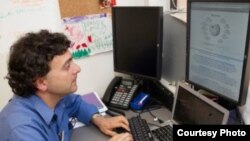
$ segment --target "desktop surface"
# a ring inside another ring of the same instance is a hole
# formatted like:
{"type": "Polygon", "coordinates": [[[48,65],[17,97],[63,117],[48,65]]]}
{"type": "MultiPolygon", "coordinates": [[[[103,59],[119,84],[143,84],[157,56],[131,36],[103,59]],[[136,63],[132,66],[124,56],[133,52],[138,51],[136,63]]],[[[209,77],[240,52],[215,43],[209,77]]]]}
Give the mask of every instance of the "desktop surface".
{"type": "Polygon", "coordinates": [[[75,129],[74,130],[72,134],[71,141],[84,141],[82,140],[87,141],[107,141],[110,137],[107,136],[102,133],[101,132],[97,127],[93,125],[91,125],[87,126],[79,127],[75,129]]]}
{"type": "MultiPolygon", "coordinates": [[[[72,134],[71,141],[83,141],[81,140],[88,141],[106,141],[111,138],[110,137],[103,134],[97,127],[93,125],[88,125],[90,126],[85,126],[76,128],[74,129],[72,134]]],[[[164,121],[166,121],[165,123],[161,124],[159,122],[155,121],[151,114],[148,112],[147,111],[140,114],[140,115],[142,118],[147,120],[148,125],[149,125],[151,130],[154,129],[158,128],[159,125],[163,125],[170,121],[171,117],[172,116],[171,111],[164,107],[161,108],[156,110],[151,111],[152,114],[158,118],[164,121]]],[[[126,116],[128,119],[134,116],[136,116],[139,114],[128,109],[128,111],[125,111],[126,116]]],[[[238,124],[240,123],[235,123],[238,124]]]]}
{"type": "MultiPolygon", "coordinates": [[[[72,134],[71,141],[80,141],[84,140],[85,141],[106,141],[111,138],[110,137],[103,134],[97,127],[93,125],[91,125],[87,126],[79,127],[75,129],[74,130],[72,134]]],[[[158,117],[160,119],[164,121],[168,121],[171,117],[171,112],[166,108],[164,107],[159,109],[151,111],[151,113],[158,117]]],[[[155,128],[155,126],[150,124],[150,123],[158,125],[161,125],[156,121],[154,121],[154,118],[148,113],[150,112],[144,112],[140,114],[142,118],[146,119],[149,124],[150,128],[155,128]]],[[[126,112],[126,117],[129,118],[139,115],[136,113],[130,110],[129,110],[127,111],[126,112]]]]}

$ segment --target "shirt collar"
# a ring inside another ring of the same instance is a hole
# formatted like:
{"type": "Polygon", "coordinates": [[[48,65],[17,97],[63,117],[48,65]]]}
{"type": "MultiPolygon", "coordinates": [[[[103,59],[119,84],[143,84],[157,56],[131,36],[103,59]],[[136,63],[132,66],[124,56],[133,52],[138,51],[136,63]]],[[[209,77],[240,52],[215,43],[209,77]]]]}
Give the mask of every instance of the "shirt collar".
{"type": "Polygon", "coordinates": [[[35,95],[33,95],[29,97],[30,100],[34,106],[34,107],[36,110],[45,121],[48,125],[49,125],[53,117],[54,113],[53,109],[49,108],[44,102],[44,101],[37,96],[35,95]]]}

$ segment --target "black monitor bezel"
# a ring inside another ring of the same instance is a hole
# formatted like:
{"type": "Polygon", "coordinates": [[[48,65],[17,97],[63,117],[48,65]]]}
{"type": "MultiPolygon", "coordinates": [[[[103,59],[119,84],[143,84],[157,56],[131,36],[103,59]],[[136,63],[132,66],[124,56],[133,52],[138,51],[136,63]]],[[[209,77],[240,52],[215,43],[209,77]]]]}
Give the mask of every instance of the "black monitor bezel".
{"type": "Polygon", "coordinates": [[[217,92],[207,88],[190,80],[189,79],[189,66],[190,40],[190,29],[191,9],[191,3],[196,2],[212,2],[219,3],[223,2],[238,3],[250,3],[250,1],[248,0],[188,0],[187,5],[187,37],[186,60],[186,75],[185,80],[189,83],[197,87],[198,88],[200,88],[217,95],[222,98],[231,103],[235,105],[240,106],[244,105],[246,102],[248,91],[249,84],[250,70],[250,64],[247,63],[250,61],[250,56],[247,54],[250,54],[250,49],[249,51],[250,46],[249,42],[250,26],[250,11],[248,20],[249,18],[247,29],[247,36],[245,46],[245,55],[243,63],[242,74],[241,84],[240,86],[239,97],[237,101],[236,101],[217,92]]]}
{"type": "Polygon", "coordinates": [[[114,71],[117,72],[127,74],[132,76],[136,78],[142,79],[159,80],[161,79],[162,63],[162,48],[163,36],[163,7],[157,6],[115,6],[113,7],[112,8],[112,22],[113,40],[113,55],[114,67],[114,71]],[[116,9],[120,9],[118,8],[130,8],[128,9],[135,8],[149,9],[153,9],[153,8],[159,11],[159,23],[160,25],[158,27],[159,32],[158,37],[157,36],[159,46],[157,48],[156,69],[156,75],[154,76],[150,76],[137,73],[126,71],[119,69],[116,64],[117,64],[116,57],[117,59],[116,52],[116,32],[114,32],[114,31],[116,27],[115,19],[115,15],[116,9]]]}

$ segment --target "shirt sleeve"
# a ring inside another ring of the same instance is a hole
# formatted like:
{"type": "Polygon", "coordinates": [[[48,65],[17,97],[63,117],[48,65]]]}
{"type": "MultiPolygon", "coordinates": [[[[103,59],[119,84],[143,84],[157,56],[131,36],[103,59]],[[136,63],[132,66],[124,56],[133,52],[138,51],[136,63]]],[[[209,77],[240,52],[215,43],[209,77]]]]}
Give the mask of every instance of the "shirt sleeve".
{"type": "Polygon", "coordinates": [[[81,122],[85,124],[89,124],[93,115],[93,114],[98,113],[98,109],[95,105],[87,103],[87,101],[83,100],[80,95],[72,94],[71,94],[65,97],[65,99],[66,107],[69,113],[69,117],[75,117],[81,122]]]}

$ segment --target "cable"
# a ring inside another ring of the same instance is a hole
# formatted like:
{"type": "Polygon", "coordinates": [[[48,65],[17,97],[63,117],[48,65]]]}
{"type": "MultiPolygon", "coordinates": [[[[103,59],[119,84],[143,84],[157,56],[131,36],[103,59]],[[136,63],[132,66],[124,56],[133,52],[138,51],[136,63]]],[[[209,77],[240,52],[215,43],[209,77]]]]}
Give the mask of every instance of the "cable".
{"type": "Polygon", "coordinates": [[[149,113],[153,118],[154,121],[158,121],[160,124],[163,123],[164,123],[164,121],[160,119],[151,112],[153,110],[154,110],[158,109],[162,107],[162,104],[158,101],[154,99],[152,99],[146,106],[145,104],[145,108],[143,108],[139,113],[138,115],[139,117],[142,113],[146,111],[146,112],[150,112],[149,113]],[[154,105],[154,109],[153,107],[152,109],[153,106],[150,105],[154,102],[158,103],[156,104],[161,104],[159,105],[154,105]]]}
{"type": "Polygon", "coordinates": [[[245,123],[241,113],[238,106],[237,108],[236,106],[236,117],[239,121],[241,125],[245,125],[245,123]]]}
{"type": "Polygon", "coordinates": [[[158,127],[163,127],[160,125],[158,125],[154,123],[147,122],[147,124],[152,125],[158,127]]]}
{"type": "Polygon", "coordinates": [[[174,0],[171,0],[172,3],[175,9],[177,9],[177,7],[174,0]]]}
{"type": "Polygon", "coordinates": [[[138,113],[139,113],[138,115],[139,117],[142,113],[147,112],[150,110],[154,110],[159,109],[162,107],[162,103],[159,101],[153,98],[151,98],[150,102],[145,105],[143,109],[139,111],[137,110],[132,110],[133,112],[138,113]],[[157,105],[152,106],[152,102],[153,104],[155,101],[157,105]]]}
{"type": "Polygon", "coordinates": [[[150,115],[154,118],[154,121],[157,121],[161,124],[165,122],[156,116],[149,110],[150,111],[148,111],[150,115]]]}

